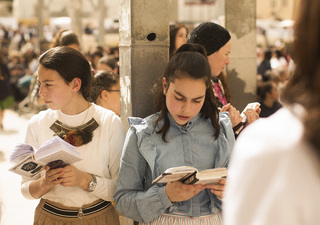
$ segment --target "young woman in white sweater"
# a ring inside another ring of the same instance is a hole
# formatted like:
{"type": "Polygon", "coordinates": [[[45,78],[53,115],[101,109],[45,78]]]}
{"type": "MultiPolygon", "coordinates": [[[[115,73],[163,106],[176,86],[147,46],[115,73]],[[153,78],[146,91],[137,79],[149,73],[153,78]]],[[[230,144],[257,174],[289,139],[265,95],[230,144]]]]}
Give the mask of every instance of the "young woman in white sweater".
{"type": "Polygon", "coordinates": [[[125,130],[119,117],[111,111],[89,102],[91,77],[91,69],[89,63],[80,52],[68,47],[57,47],[47,51],[39,57],[38,80],[40,87],[40,95],[49,108],[34,116],[29,122],[25,142],[33,146],[37,149],[46,141],[56,135],[73,145],[77,146],[76,150],[80,152],[83,159],[79,162],[61,168],[51,169],[47,166],[41,176],[30,179],[23,179],[22,186],[22,194],[29,199],[35,199],[42,198],[35,212],[34,224],[119,224],[118,215],[110,202],[114,193],[118,174],[120,158],[125,135],[125,130]]]}

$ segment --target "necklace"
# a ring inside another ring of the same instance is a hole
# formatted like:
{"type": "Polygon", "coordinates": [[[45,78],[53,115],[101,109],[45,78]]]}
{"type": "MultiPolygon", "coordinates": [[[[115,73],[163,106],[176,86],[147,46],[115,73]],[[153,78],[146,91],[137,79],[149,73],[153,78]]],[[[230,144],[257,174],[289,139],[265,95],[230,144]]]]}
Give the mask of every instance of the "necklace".
{"type": "Polygon", "coordinates": [[[73,127],[65,124],[60,121],[58,119],[51,125],[50,129],[54,131],[56,136],[58,136],[67,142],[75,146],[79,146],[84,145],[92,141],[93,136],[93,132],[99,125],[94,118],[93,118],[86,123],[84,124],[85,121],[88,115],[89,110],[90,106],[87,110],[86,116],[80,126],[73,127]]]}
{"type": "Polygon", "coordinates": [[[87,111],[83,121],[82,122],[80,126],[83,125],[88,115],[88,113],[90,108],[90,104],[88,101],[88,108],[85,110],[87,111]]]}

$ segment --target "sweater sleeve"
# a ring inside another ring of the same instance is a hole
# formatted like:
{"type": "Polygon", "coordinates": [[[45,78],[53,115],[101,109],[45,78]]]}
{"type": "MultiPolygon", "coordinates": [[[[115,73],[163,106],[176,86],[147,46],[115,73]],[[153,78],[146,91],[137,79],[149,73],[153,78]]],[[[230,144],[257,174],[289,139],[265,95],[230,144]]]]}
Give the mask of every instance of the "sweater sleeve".
{"type": "Polygon", "coordinates": [[[139,151],[137,141],[137,136],[134,128],[131,127],[128,132],[124,145],[124,151],[122,156],[119,177],[117,185],[117,189],[114,198],[117,210],[122,215],[140,222],[148,222],[156,218],[162,214],[173,205],[168,198],[165,191],[165,186],[160,187],[156,185],[151,186],[148,190],[144,190],[145,179],[145,175],[148,168],[148,165],[145,159],[139,151]]]}
{"type": "MultiPolygon", "coordinates": [[[[28,123],[26,135],[25,139],[25,143],[30,145],[36,148],[36,150],[39,146],[38,142],[36,141],[37,133],[36,131],[38,130],[35,126],[36,121],[35,117],[32,117],[28,123]]],[[[32,178],[30,178],[22,177],[21,188],[21,192],[24,197],[31,200],[36,199],[30,194],[29,187],[30,183],[34,180],[37,180],[41,175],[40,174],[32,178]]]]}
{"type": "Polygon", "coordinates": [[[124,141],[125,135],[125,131],[122,123],[119,117],[114,116],[111,122],[108,126],[110,127],[111,131],[110,130],[109,144],[110,148],[109,149],[109,154],[108,171],[105,177],[97,177],[97,185],[95,189],[92,194],[99,198],[103,199],[107,201],[113,201],[113,195],[116,189],[116,185],[118,177],[119,172],[120,160],[124,141]]]}

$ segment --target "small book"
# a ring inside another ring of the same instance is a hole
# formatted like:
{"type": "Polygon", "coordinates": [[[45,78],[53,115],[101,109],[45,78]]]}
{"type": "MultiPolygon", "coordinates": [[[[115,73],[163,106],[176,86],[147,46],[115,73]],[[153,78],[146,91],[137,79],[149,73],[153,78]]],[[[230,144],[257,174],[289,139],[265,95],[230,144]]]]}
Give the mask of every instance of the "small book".
{"type": "Polygon", "coordinates": [[[8,170],[22,176],[31,178],[40,173],[44,168],[47,165],[52,169],[66,166],[82,160],[80,153],[76,151],[76,147],[66,142],[59,137],[55,135],[54,137],[45,142],[38,150],[34,149],[31,145],[25,144],[20,144],[16,145],[12,152],[10,156],[10,162],[15,163],[15,165],[8,170]]]}
{"type": "Polygon", "coordinates": [[[244,127],[245,122],[246,124],[247,119],[246,115],[244,113],[247,109],[251,109],[256,110],[260,105],[260,103],[258,102],[254,102],[247,104],[247,105],[241,113],[240,116],[243,118],[241,122],[241,125],[238,129],[238,125],[237,127],[236,125],[237,129],[235,132],[236,136],[237,135],[241,132],[244,127]]]}
{"type": "Polygon", "coordinates": [[[228,177],[227,176],[227,168],[217,168],[204,170],[199,172],[196,168],[188,166],[183,166],[179,167],[173,167],[168,169],[155,179],[154,178],[153,183],[166,183],[175,181],[179,181],[185,184],[203,184],[201,185],[210,184],[216,184],[218,183],[220,179],[228,177]]]}

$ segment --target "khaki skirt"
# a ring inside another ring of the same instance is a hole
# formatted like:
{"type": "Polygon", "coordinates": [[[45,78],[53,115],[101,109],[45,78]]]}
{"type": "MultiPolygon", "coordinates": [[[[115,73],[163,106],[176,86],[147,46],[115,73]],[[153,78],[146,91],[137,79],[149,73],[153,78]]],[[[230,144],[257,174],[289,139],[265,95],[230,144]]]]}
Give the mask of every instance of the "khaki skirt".
{"type": "Polygon", "coordinates": [[[81,208],[71,207],[66,207],[60,204],[47,200],[41,199],[35,211],[34,221],[33,225],[120,225],[119,216],[116,211],[114,207],[111,203],[102,200],[98,200],[89,205],[85,205],[81,208]]]}

